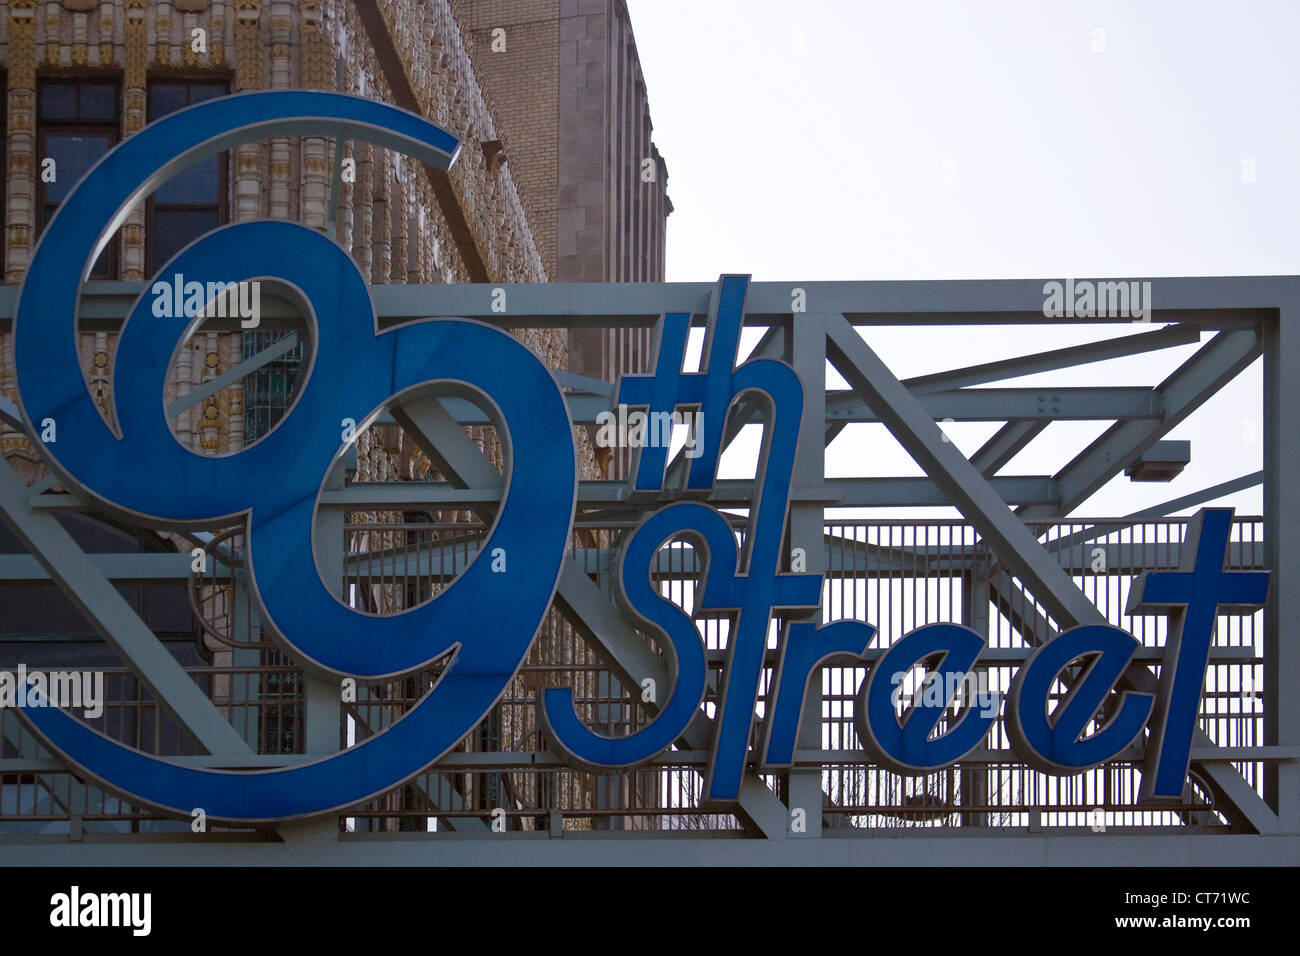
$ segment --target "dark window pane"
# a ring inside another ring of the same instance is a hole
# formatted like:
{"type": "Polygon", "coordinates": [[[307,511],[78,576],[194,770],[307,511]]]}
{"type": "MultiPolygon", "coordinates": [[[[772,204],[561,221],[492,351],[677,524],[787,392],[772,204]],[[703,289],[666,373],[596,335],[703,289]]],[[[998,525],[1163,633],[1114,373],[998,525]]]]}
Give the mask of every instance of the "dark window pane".
{"type": "Polygon", "coordinates": [[[78,119],[101,120],[114,119],[118,114],[117,87],[108,84],[78,85],[80,98],[78,119]]]}
{"type": "Polygon", "coordinates": [[[76,87],[68,84],[46,84],[41,86],[39,94],[39,114],[41,119],[76,119],[76,87]]]}
{"type": "Polygon", "coordinates": [[[60,202],[65,197],[97,160],[107,152],[111,138],[110,134],[83,133],[69,134],[52,133],[46,136],[45,156],[55,159],[55,182],[43,183],[46,202],[60,202]]]}
{"type": "Polygon", "coordinates": [[[120,233],[113,236],[93,266],[89,277],[95,279],[105,279],[114,278],[112,268],[112,259],[113,251],[119,241],[120,233]]]}
{"type": "Polygon", "coordinates": [[[196,210],[167,210],[155,209],[152,236],[154,269],[159,269],[174,255],[196,238],[219,226],[219,217],[216,209],[196,210]]]}
{"type": "MultiPolygon", "coordinates": [[[[152,245],[151,268],[156,271],[173,255],[190,242],[219,225],[225,198],[221,189],[223,172],[228,162],[228,152],[211,157],[171,177],[155,191],[150,201],[151,219],[146,228],[152,245]]],[[[225,83],[194,83],[173,82],[153,84],[149,88],[149,120],[154,121],[178,110],[228,92],[225,83]]]]}
{"type": "Polygon", "coordinates": [[[181,108],[186,105],[186,86],[177,84],[154,84],[149,87],[149,116],[152,121],[181,108]]]}
{"type": "Polygon", "coordinates": [[[227,94],[227,90],[224,84],[198,84],[190,86],[190,103],[194,104],[227,94]]]}
{"type": "Polygon", "coordinates": [[[154,202],[166,205],[216,205],[219,201],[218,157],[213,156],[176,175],[158,188],[154,195],[154,202]]]}

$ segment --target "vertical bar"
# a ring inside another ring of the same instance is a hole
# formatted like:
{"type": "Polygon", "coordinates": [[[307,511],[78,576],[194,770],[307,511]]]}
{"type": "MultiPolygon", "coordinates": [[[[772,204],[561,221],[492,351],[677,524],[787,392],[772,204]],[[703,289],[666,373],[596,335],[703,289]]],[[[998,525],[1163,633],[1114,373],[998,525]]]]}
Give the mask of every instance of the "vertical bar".
{"type": "MultiPolygon", "coordinates": [[[[793,367],[803,384],[804,398],[799,440],[792,474],[792,487],[806,491],[822,489],[824,479],[825,445],[820,439],[825,430],[826,316],[815,313],[792,315],[787,335],[787,352],[792,358],[793,367]]],[[[825,513],[822,504],[797,504],[790,507],[788,556],[794,547],[803,548],[808,573],[825,571],[825,513]]],[[[806,831],[793,836],[816,838],[821,837],[823,796],[821,767],[789,771],[786,781],[787,803],[792,813],[797,808],[804,810],[806,831]]],[[[822,691],[823,683],[822,668],[817,668],[810,675],[804,699],[798,746],[820,750],[823,745],[822,691]]],[[[830,819],[839,821],[839,814],[830,819]]]]}
{"type": "MultiPolygon", "coordinates": [[[[989,637],[989,603],[988,598],[990,583],[987,566],[981,560],[973,560],[963,578],[964,599],[962,603],[962,623],[982,636],[987,644],[989,637]]],[[[979,763],[960,767],[960,784],[963,804],[987,806],[989,787],[988,770],[979,763]]],[[[983,812],[962,814],[961,825],[971,827],[988,826],[988,814],[983,812]]]]}
{"type": "MultiPolygon", "coordinates": [[[[339,750],[342,718],[342,703],[339,683],[304,672],[302,676],[305,717],[303,721],[303,753],[308,754],[331,754],[339,750]]],[[[317,552],[320,573],[329,588],[338,596],[342,596],[344,583],[345,510],[320,509],[317,516],[317,539],[321,546],[317,552]]],[[[333,814],[299,824],[283,826],[279,829],[285,840],[306,840],[314,842],[337,841],[339,834],[338,818],[333,814]]],[[[345,457],[338,457],[324,485],[325,489],[336,490],[343,488],[345,457]]]]}
{"type": "MultiPolygon", "coordinates": [[[[253,669],[263,663],[260,651],[244,648],[236,648],[231,651],[232,666],[237,671],[231,676],[230,685],[232,699],[230,703],[232,712],[236,706],[242,707],[244,714],[242,733],[255,752],[260,752],[259,741],[262,730],[260,709],[256,703],[262,698],[261,687],[262,674],[253,669]],[[245,694],[242,703],[232,698],[239,683],[243,683],[245,694]],[[250,668],[241,681],[237,680],[239,668],[250,668]]],[[[247,569],[232,567],[232,624],[230,635],[234,640],[242,643],[249,639],[256,627],[254,615],[249,598],[247,569]]],[[[209,559],[215,562],[217,558],[213,556],[209,559]]]]}
{"type": "MultiPolygon", "coordinates": [[[[1300,515],[1300,489],[1294,479],[1300,472],[1300,444],[1293,439],[1300,427],[1300,304],[1280,308],[1277,322],[1264,326],[1264,484],[1265,550],[1267,566],[1273,575],[1272,592],[1265,611],[1264,664],[1264,743],[1269,746],[1296,746],[1300,741],[1300,649],[1294,639],[1283,643],[1283,633],[1293,634],[1290,624],[1300,618],[1300,598],[1293,584],[1300,569],[1300,536],[1295,532],[1300,515]]],[[[1272,761],[1265,769],[1265,800],[1278,812],[1281,832],[1300,832],[1300,763],[1272,761]]]]}

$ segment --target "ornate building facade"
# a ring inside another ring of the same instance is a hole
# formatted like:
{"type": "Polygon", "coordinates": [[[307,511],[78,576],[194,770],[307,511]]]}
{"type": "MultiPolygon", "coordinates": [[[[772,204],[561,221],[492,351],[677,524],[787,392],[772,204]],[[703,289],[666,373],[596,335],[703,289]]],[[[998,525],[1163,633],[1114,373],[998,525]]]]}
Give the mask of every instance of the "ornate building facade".
{"type": "MultiPolygon", "coordinates": [[[[68,189],[102,153],[166,112],[227,92],[283,88],[331,89],[377,98],[419,111],[460,137],[467,147],[449,174],[435,174],[386,150],[349,142],[343,158],[327,138],[279,138],[238,148],[177,178],[132,212],[91,277],[143,282],[176,250],[217,224],[260,218],[287,218],[335,234],[371,283],[536,282],[549,279],[509,167],[480,146],[500,139],[450,7],[439,0],[389,0],[367,5],[341,0],[57,0],[0,2],[0,62],[5,66],[5,281],[20,283],[41,227],[68,189]],[[355,160],[355,182],[344,182],[336,215],[328,208],[332,171],[340,158],[355,160]]],[[[237,386],[192,408],[176,422],[178,436],[203,452],[223,453],[242,448],[251,417],[237,386]]],[[[173,388],[177,397],[241,362],[249,336],[207,334],[177,357],[173,388]]],[[[81,344],[87,371],[107,411],[115,342],[111,332],[86,333],[81,344]]],[[[552,367],[565,367],[566,342],[525,333],[524,338],[552,367]]],[[[382,479],[397,464],[363,446],[360,467],[382,479]]],[[[5,456],[38,463],[24,439],[5,426],[5,456]]],[[[6,334],[0,390],[13,397],[12,347],[6,334]]]]}
{"type": "MultiPolygon", "coordinates": [[[[668,167],[654,142],[648,95],[625,0],[452,0],[451,5],[469,45],[486,94],[493,107],[545,266],[554,282],[664,282],[666,229],[672,205],[667,193],[668,167]]],[[[604,330],[570,330],[567,343],[569,371],[612,382],[622,373],[645,371],[651,347],[648,329],[604,330]]],[[[602,467],[610,476],[626,473],[627,459],[596,448],[602,467]]]]}
{"type": "MultiPolygon", "coordinates": [[[[477,47],[446,0],[0,0],[0,65],[3,69],[4,282],[19,285],[44,225],[80,177],[111,147],[169,112],[233,92],[291,88],[328,89],[386,101],[427,116],[462,140],[460,158],[446,174],[370,144],[313,137],[279,137],[245,145],[184,170],[135,207],[91,271],[89,290],[136,294],[183,246],[219,225],[262,218],[294,220],[335,238],[371,284],[552,281],[557,267],[554,218],[521,196],[514,169],[532,170],[551,153],[551,139],[501,129],[480,80],[477,47]],[[346,161],[356,176],[342,176],[335,207],[334,179],[346,161]]],[[[306,344],[301,341],[232,383],[192,401],[195,391],[283,341],[286,331],[198,331],[177,350],[164,401],[188,406],[172,418],[175,437],[200,455],[235,453],[267,432],[289,405],[306,344]]],[[[200,657],[216,666],[291,667],[253,625],[241,624],[225,590],[201,583],[190,591],[200,620],[195,635],[200,657]]],[[[354,481],[422,480],[436,475],[431,462],[397,425],[376,425],[358,435],[354,481]]],[[[436,539],[443,531],[411,531],[411,521],[445,528],[474,520],[469,513],[404,514],[350,513],[344,550],[354,555],[436,539]]],[[[287,672],[241,692],[244,699],[275,693],[290,703],[260,707],[259,749],[272,752],[299,747],[298,679],[287,672]],[[290,729],[267,731],[272,716],[290,729]]],[[[79,332],[82,367],[106,418],[111,418],[117,332],[96,327],[79,332]]],[[[354,579],[349,601],[373,613],[391,613],[428,598],[440,585],[409,588],[354,579]]],[[[554,611],[533,652],[533,662],[562,660],[589,670],[596,660],[554,611]]],[[[472,749],[507,748],[526,734],[521,706],[504,706],[465,744],[472,749]]],[[[4,423],[0,443],[5,459],[32,483],[44,476],[42,459],[25,435],[4,423]]],[[[592,796],[595,784],[570,774],[564,782],[533,781],[529,786],[551,788],[541,804],[618,803],[629,795],[592,796]]],[[[563,330],[521,330],[517,335],[553,370],[568,367],[571,346],[563,330]]],[[[16,395],[12,332],[0,328],[0,392],[12,400],[16,395]]],[[[369,700],[374,729],[400,712],[415,685],[369,700]]],[[[393,823],[423,799],[407,787],[384,798],[373,812],[393,823]]],[[[576,431],[581,478],[601,477],[602,469],[585,430],[576,431]]],[[[502,467],[500,444],[492,429],[470,430],[491,461],[502,467]]],[[[213,700],[237,708],[236,677],[217,676],[213,700]]],[[[506,696],[516,702],[531,698],[541,677],[523,672],[506,696]]],[[[466,791],[466,800],[488,808],[500,795],[466,791]]],[[[163,538],[143,543],[144,549],[190,546],[163,538]]],[[[652,268],[639,278],[661,277],[661,249],[652,268]]],[[[618,687],[603,687],[598,696],[619,698],[618,687]]]]}

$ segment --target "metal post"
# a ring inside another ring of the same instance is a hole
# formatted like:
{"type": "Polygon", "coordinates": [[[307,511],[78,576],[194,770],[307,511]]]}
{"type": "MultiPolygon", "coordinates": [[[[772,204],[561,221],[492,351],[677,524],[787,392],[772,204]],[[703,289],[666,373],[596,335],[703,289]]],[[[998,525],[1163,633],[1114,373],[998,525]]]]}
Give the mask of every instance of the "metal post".
{"type": "MultiPolygon", "coordinates": [[[[804,399],[797,456],[792,471],[792,487],[816,492],[804,498],[817,498],[822,489],[824,474],[824,445],[821,439],[825,420],[826,316],[810,313],[792,316],[789,338],[792,363],[803,384],[804,399]]],[[[785,560],[790,561],[799,548],[809,573],[825,571],[824,525],[826,512],[820,503],[791,504],[789,511],[789,546],[785,560]]],[[[819,838],[822,830],[823,806],[822,772],[819,768],[791,770],[787,775],[786,799],[792,815],[797,808],[804,810],[806,830],[796,836],[819,838]]],[[[810,675],[804,697],[799,743],[802,748],[821,749],[823,745],[822,668],[815,668],[810,675]]]]}
{"type": "MultiPolygon", "coordinates": [[[[339,750],[342,731],[342,697],[339,682],[306,673],[303,679],[303,753],[308,754],[332,755],[339,750]]],[[[316,528],[319,570],[326,585],[337,596],[343,599],[344,573],[344,525],[346,513],[342,511],[332,512],[321,510],[318,514],[316,528]]],[[[301,823],[278,828],[285,841],[334,842],[339,839],[339,819],[330,815],[301,823]]],[[[344,456],[339,456],[323,487],[338,490],[344,486],[344,456]]]]}
{"type": "MultiPolygon", "coordinates": [[[[1300,570],[1300,489],[1295,480],[1300,471],[1300,444],[1294,439],[1300,426],[1300,307],[1293,303],[1279,310],[1278,321],[1265,327],[1264,426],[1260,436],[1264,444],[1264,507],[1267,566],[1274,575],[1270,598],[1265,610],[1264,682],[1265,745],[1293,746],[1300,742],[1300,643],[1296,639],[1296,622],[1300,617],[1300,598],[1293,585],[1300,570]]],[[[1300,833],[1300,763],[1294,760],[1269,762],[1265,770],[1265,798],[1278,814],[1281,833],[1300,833]]]]}
{"type": "MultiPolygon", "coordinates": [[[[977,553],[974,558],[972,569],[961,577],[963,595],[962,610],[962,623],[979,633],[987,641],[990,634],[988,557],[982,553],[977,553]]],[[[961,798],[964,805],[987,806],[989,794],[989,771],[983,764],[959,766],[959,783],[961,798]]],[[[988,812],[981,811],[961,814],[961,825],[967,827],[984,827],[988,825],[988,812]]]]}
{"type": "MultiPolygon", "coordinates": [[[[237,641],[242,641],[257,632],[259,628],[250,600],[247,574],[244,568],[233,568],[232,573],[232,593],[233,607],[231,637],[237,641]]],[[[247,674],[244,684],[246,699],[245,711],[248,715],[242,728],[246,739],[251,747],[257,750],[262,729],[261,708],[256,705],[261,699],[263,684],[262,675],[258,670],[247,674]]],[[[257,668],[262,662],[261,655],[258,651],[247,648],[236,648],[231,651],[232,665],[236,668],[244,667],[257,668]]],[[[236,684],[231,685],[232,710],[236,684]]]]}

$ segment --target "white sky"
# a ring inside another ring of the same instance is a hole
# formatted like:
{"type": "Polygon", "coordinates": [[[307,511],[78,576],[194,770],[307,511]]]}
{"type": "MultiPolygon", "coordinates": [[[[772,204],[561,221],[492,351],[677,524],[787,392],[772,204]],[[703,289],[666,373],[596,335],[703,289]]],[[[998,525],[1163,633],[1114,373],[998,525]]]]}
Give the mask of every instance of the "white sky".
{"type": "MultiPolygon", "coordinates": [[[[714,280],[720,272],[752,273],[756,280],[1027,278],[1294,274],[1300,271],[1300,201],[1292,171],[1300,167],[1300,74],[1293,43],[1300,30],[1300,2],[1106,2],[1010,0],[975,2],[628,0],[655,125],[654,138],[667,163],[674,211],[669,220],[667,267],[669,281],[714,280]]],[[[1078,510],[1081,515],[1124,514],[1261,468],[1260,376],[1258,363],[1168,436],[1192,440],[1192,466],[1170,484],[1133,484],[1119,477],[1078,510]]],[[[875,329],[867,339],[901,377],[1151,328],[1113,325],[1100,334],[1078,329],[943,331],[942,337],[875,329]]],[[[883,430],[857,425],[832,444],[827,460],[830,474],[921,474],[883,430]]],[[[1193,351],[1190,346],[1073,371],[1021,379],[1009,384],[1155,385],[1193,351]]],[[[1051,474],[1105,427],[1105,423],[1057,423],[1032,444],[1001,474],[1051,474]]],[[[998,425],[948,425],[957,445],[970,454],[998,425]]],[[[1260,513],[1258,489],[1224,499],[1244,513],[1260,513]]],[[[731,459],[732,467],[752,450],[752,440],[731,459]]]]}

